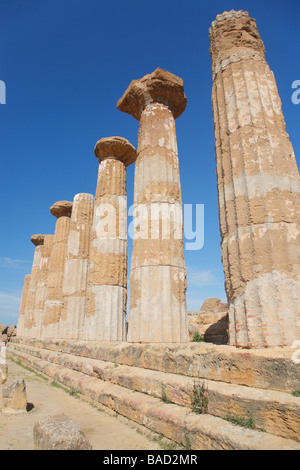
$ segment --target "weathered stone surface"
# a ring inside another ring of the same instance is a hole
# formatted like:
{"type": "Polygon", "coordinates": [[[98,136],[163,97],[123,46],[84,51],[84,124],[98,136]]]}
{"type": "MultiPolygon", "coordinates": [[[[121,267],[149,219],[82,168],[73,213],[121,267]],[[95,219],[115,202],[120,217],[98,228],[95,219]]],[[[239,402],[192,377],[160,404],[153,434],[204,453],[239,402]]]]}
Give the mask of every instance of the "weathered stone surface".
{"type": "Polygon", "coordinates": [[[98,159],[99,163],[105,159],[111,157],[119,160],[128,166],[136,161],[137,153],[135,147],[126,139],[122,137],[116,136],[111,137],[103,138],[99,140],[96,144],[95,149],[95,155],[98,159]]]}
{"type": "Polygon", "coordinates": [[[255,348],[277,346],[289,346],[300,337],[299,309],[300,273],[300,232],[299,228],[300,212],[300,189],[299,174],[292,146],[287,133],[275,79],[265,59],[265,50],[254,20],[250,18],[246,11],[230,11],[217,16],[210,29],[211,52],[213,72],[213,85],[212,98],[215,135],[222,259],[225,273],[225,285],[229,306],[229,344],[247,348],[255,348]]]}
{"type": "MultiPolygon", "coordinates": [[[[123,366],[116,367],[117,355],[112,356],[114,360],[110,363],[102,360],[94,360],[82,356],[88,352],[81,341],[81,355],[62,354],[57,351],[30,347],[24,348],[24,344],[10,343],[10,348],[20,347],[12,351],[29,365],[79,392],[87,398],[93,400],[142,425],[171,439],[180,444],[190,441],[192,449],[300,449],[299,445],[296,441],[299,437],[299,409],[298,399],[287,394],[238,386],[214,381],[200,382],[205,388],[208,408],[205,414],[197,415],[191,412],[190,406],[194,387],[198,385],[199,377],[182,377],[177,370],[172,374],[151,370],[139,369],[140,364],[134,360],[133,349],[144,364],[149,358],[149,354],[156,352],[152,363],[159,363],[163,368],[169,365],[160,354],[162,346],[130,345],[125,343],[105,344],[86,343],[86,347],[92,349],[118,351],[119,357],[122,348],[124,354],[123,358],[129,358],[134,362],[133,367],[123,366]],[[257,430],[245,429],[227,422],[224,418],[230,412],[242,417],[252,414],[257,426],[267,432],[262,433],[257,430]],[[161,403],[167,397],[172,404],[161,403]]],[[[60,342],[69,352],[76,342],[60,342]]],[[[163,345],[166,355],[172,347],[177,351],[180,347],[172,345],[163,345]]],[[[236,364],[237,357],[232,356],[232,367],[236,364]]],[[[176,369],[178,362],[173,358],[172,362],[176,369]]],[[[189,365],[186,361],[186,370],[190,371],[189,365]]],[[[232,353],[235,348],[226,347],[232,353]]],[[[222,350],[223,355],[224,347],[214,347],[222,350]]],[[[280,374],[277,369],[277,377],[281,378],[280,374]]],[[[57,341],[52,344],[57,348],[57,341]]],[[[191,356],[191,361],[198,360],[191,356]]],[[[246,354],[239,351],[240,356],[246,354]]]]}
{"type": "Polygon", "coordinates": [[[70,221],[70,229],[68,237],[66,260],[64,272],[63,287],[64,304],[59,325],[58,337],[62,338],[81,339],[83,334],[84,320],[86,312],[86,295],[87,287],[88,267],[90,251],[90,243],[94,203],[94,196],[86,193],[80,193],[74,196],[72,213],[70,221]]]}
{"type": "Polygon", "coordinates": [[[125,138],[113,136],[99,140],[95,147],[95,154],[99,161],[99,167],[94,209],[89,259],[90,260],[87,285],[87,301],[86,312],[83,330],[83,338],[87,340],[116,341],[126,340],[126,327],[127,277],[127,211],[126,188],[126,167],[136,160],[136,150],[125,138]]]}
{"type": "Polygon", "coordinates": [[[134,208],[133,219],[134,231],[133,249],[131,262],[130,289],[131,294],[128,329],[128,342],[188,342],[188,330],[186,308],[186,274],[183,245],[182,208],[180,179],[175,124],[175,119],[185,110],[186,100],[182,79],[168,72],[158,69],[151,74],[132,82],[118,103],[118,109],[131,114],[140,121],[138,143],[138,155],[135,167],[134,208]]]}
{"type": "Polygon", "coordinates": [[[9,327],[6,325],[0,324],[0,334],[6,334],[9,327]]]}
{"type": "Polygon", "coordinates": [[[152,74],[148,74],[141,79],[133,80],[124,94],[117,103],[117,108],[121,111],[131,114],[134,117],[139,120],[143,110],[149,103],[154,102],[164,103],[172,110],[175,119],[180,116],[185,109],[187,101],[184,91],[184,87],[183,80],[179,77],[171,73],[160,68],[157,68],[152,74]]]}
{"type": "Polygon", "coordinates": [[[40,234],[36,234],[31,236],[31,241],[35,246],[39,246],[44,244],[45,235],[40,234]]]}
{"type": "Polygon", "coordinates": [[[26,385],[24,379],[20,377],[15,377],[9,380],[3,387],[2,392],[2,405],[3,407],[2,412],[4,413],[11,414],[26,413],[27,409],[27,404],[26,385]]]}
{"type": "Polygon", "coordinates": [[[70,201],[58,201],[51,206],[50,209],[51,214],[58,218],[63,216],[68,217],[70,217],[71,216],[72,208],[73,203],[70,201]]]}
{"type": "Polygon", "coordinates": [[[73,422],[70,418],[63,414],[58,414],[53,416],[49,416],[41,419],[34,425],[33,436],[35,450],[92,450],[92,447],[77,424],[73,422]]]}
{"type": "Polygon", "coordinates": [[[7,381],[8,375],[8,368],[7,364],[1,364],[0,362],[0,385],[2,385],[7,381]]]}
{"type": "Polygon", "coordinates": [[[8,342],[8,338],[7,334],[1,334],[0,337],[0,341],[6,343],[8,342]]]}
{"type": "Polygon", "coordinates": [[[0,385],[4,384],[7,380],[8,374],[8,367],[6,361],[6,342],[1,340],[1,335],[0,337],[0,385]]]}
{"type": "Polygon", "coordinates": [[[34,256],[31,275],[25,276],[18,324],[20,336],[24,336],[39,337],[41,334],[44,304],[46,293],[46,285],[49,268],[49,259],[52,253],[53,235],[35,235],[31,237],[32,243],[36,246],[34,256]]]}
{"type": "Polygon", "coordinates": [[[189,336],[191,341],[192,341],[196,332],[203,336],[204,341],[216,344],[227,344],[228,340],[228,314],[220,313],[203,313],[199,312],[188,312],[189,332],[189,336]]]}
{"type": "Polygon", "coordinates": [[[12,337],[17,335],[17,326],[14,324],[10,326],[7,331],[7,335],[8,337],[12,337]]]}
{"type": "Polygon", "coordinates": [[[49,267],[46,286],[42,327],[42,337],[58,337],[59,323],[62,315],[64,298],[63,291],[63,283],[65,266],[67,254],[67,247],[70,228],[70,218],[72,210],[73,202],[67,201],[59,201],[50,208],[51,213],[57,217],[49,267]]]}
{"type": "Polygon", "coordinates": [[[221,312],[227,312],[228,308],[228,305],[222,302],[221,301],[220,299],[216,298],[207,298],[202,305],[200,309],[200,311],[205,312],[210,312],[214,313],[221,312]]]}
{"type": "Polygon", "coordinates": [[[18,322],[18,336],[23,336],[24,334],[25,315],[26,313],[26,304],[28,296],[28,291],[29,291],[31,275],[29,274],[25,276],[24,281],[21,300],[19,313],[18,322]]]}
{"type": "Polygon", "coordinates": [[[201,307],[200,311],[192,311],[188,312],[189,334],[190,339],[192,341],[196,332],[203,336],[204,341],[216,344],[227,344],[228,338],[228,305],[217,298],[207,298],[201,307]]]}

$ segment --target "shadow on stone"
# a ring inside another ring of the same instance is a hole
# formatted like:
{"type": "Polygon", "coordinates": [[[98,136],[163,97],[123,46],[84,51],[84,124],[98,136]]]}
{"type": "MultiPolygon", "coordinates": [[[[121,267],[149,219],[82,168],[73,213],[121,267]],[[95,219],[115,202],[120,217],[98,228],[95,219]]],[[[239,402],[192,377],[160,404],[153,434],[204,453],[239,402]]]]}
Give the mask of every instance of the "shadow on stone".
{"type": "Polygon", "coordinates": [[[34,409],[34,405],[31,403],[27,403],[26,407],[26,411],[29,412],[33,410],[34,409]]]}

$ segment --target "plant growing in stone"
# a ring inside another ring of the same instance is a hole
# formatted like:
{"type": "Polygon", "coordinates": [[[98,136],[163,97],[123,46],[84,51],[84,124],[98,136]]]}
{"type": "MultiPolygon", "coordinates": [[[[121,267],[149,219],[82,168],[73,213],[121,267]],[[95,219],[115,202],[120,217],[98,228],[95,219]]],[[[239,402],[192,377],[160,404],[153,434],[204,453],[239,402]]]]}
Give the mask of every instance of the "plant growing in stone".
{"type": "Polygon", "coordinates": [[[233,424],[252,429],[257,429],[254,418],[252,414],[253,413],[249,413],[249,416],[244,416],[244,417],[234,414],[229,413],[225,418],[225,419],[233,424]]]}
{"type": "Polygon", "coordinates": [[[192,342],[204,342],[204,338],[199,332],[195,332],[193,337],[192,342]]]}
{"type": "Polygon", "coordinates": [[[165,387],[162,383],[161,387],[162,399],[164,402],[164,403],[168,404],[172,403],[170,399],[168,398],[165,388],[165,387]]]}
{"type": "Polygon", "coordinates": [[[191,408],[194,413],[201,414],[207,413],[208,407],[208,391],[207,387],[205,387],[204,383],[200,381],[196,382],[194,382],[192,393],[191,404],[191,408]]]}

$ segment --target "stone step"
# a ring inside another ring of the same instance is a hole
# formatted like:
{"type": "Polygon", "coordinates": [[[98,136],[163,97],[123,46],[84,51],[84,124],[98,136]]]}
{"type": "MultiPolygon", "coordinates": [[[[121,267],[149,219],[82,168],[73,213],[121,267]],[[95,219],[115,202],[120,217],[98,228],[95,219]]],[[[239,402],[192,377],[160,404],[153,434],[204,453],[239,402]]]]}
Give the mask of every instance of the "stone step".
{"type": "Polygon", "coordinates": [[[300,369],[299,364],[294,363],[292,359],[295,350],[291,348],[269,348],[257,350],[246,350],[228,346],[216,345],[209,343],[161,344],[114,342],[106,342],[86,341],[21,338],[12,338],[12,343],[19,343],[58,352],[130,366],[187,376],[270,390],[275,390],[289,393],[300,388],[300,369]]]}
{"type": "Polygon", "coordinates": [[[74,370],[92,377],[97,377],[101,379],[126,388],[153,396],[191,409],[191,402],[198,392],[204,399],[203,407],[206,413],[223,418],[230,416],[239,417],[253,417],[256,427],[276,435],[300,441],[300,399],[286,393],[252,388],[208,380],[200,380],[196,378],[120,365],[108,362],[75,356],[15,343],[8,346],[12,354],[19,351],[49,362],[74,370]]]}
{"type": "Polygon", "coordinates": [[[219,450],[223,449],[232,450],[300,450],[300,444],[293,440],[275,436],[271,434],[234,425],[220,418],[206,414],[198,415],[190,412],[184,407],[173,404],[165,404],[159,399],[109,383],[87,375],[27,354],[21,351],[9,349],[9,354],[19,359],[27,365],[69,388],[78,392],[88,399],[105,406],[147,428],[191,450],[219,450]]]}

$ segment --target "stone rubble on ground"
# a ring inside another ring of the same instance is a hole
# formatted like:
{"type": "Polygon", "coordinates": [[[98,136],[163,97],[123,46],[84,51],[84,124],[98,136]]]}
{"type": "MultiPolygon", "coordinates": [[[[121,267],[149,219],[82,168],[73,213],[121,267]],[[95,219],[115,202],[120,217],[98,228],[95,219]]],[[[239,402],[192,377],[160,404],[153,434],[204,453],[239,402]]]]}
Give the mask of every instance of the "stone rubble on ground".
{"type": "Polygon", "coordinates": [[[53,416],[48,416],[37,421],[34,427],[33,434],[34,446],[35,450],[92,450],[92,447],[90,443],[86,438],[79,426],[64,414],[58,414],[53,416]]]}
{"type": "Polygon", "coordinates": [[[2,389],[2,412],[5,413],[10,414],[27,413],[27,402],[26,385],[24,379],[21,377],[14,377],[6,382],[2,389]]]}

